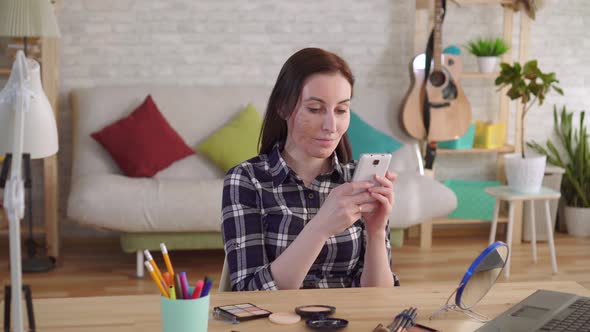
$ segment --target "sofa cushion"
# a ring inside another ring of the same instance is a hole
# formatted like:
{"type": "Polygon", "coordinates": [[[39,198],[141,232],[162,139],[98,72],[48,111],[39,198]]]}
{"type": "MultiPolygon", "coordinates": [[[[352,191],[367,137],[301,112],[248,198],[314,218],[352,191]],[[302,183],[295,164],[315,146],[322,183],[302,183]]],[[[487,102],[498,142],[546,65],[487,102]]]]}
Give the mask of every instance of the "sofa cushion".
{"type": "Polygon", "coordinates": [[[353,154],[353,159],[358,160],[363,153],[390,153],[400,148],[402,144],[390,136],[378,130],[362,119],[359,115],[354,112],[351,112],[350,119],[350,124],[347,132],[350,142],[353,154]]]}
{"type": "Polygon", "coordinates": [[[161,232],[220,231],[223,179],[193,181],[175,180],[160,180],[153,178],[132,178],[120,175],[107,174],[105,175],[89,175],[73,180],[68,203],[68,217],[73,219],[83,224],[124,232],[161,232]]]}
{"type": "MultiPolygon", "coordinates": [[[[272,86],[252,86],[242,85],[198,86],[160,85],[114,86],[98,86],[73,89],[70,94],[72,125],[72,178],[87,175],[112,174],[123,174],[120,169],[102,146],[92,139],[90,134],[129,114],[151,93],[164,117],[190,147],[194,147],[227,123],[251,102],[262,115],[268,102],[272,86]]],[[[403,96],[403,91],[392,90],[388,87],[377,88],[360,86],[355,88],[351,108],[357,111],[375,128],[390,135],[400,142],[409,143],[417,141],[405,133],[398,118],[399,101],[403,96]]],[[[199,177],[196,170],[193,177],[199,177]]]]}
{"type": "Polygon", "coordinates": [[[221,169],[205,156],[198,154],[193,154],[175,162],[171,165],[156,174],[154,178],[161,180],[189,180],[193,181],[208,180],[223,178],[224,174],[221,169]]]}
{"type": "Polygon", "coordinates": [[[258,141],[262,124],[262,118],[251,103],[223,127],[214,133],[198,145],[196,149],[199,153],[207,156],[225,172],[241,162],[251,158],[258,154],[258,141]]]}
{"type": "Polygon", "coordinates": [[[132,177],[150,177],[176,161],[194,153],[192,149],[187,145],[161,114],[150,95],[148,95],[143,103],[128,116],[117,121],[90,135],[105,148],[117,164],[126,175],[132,177]]]}

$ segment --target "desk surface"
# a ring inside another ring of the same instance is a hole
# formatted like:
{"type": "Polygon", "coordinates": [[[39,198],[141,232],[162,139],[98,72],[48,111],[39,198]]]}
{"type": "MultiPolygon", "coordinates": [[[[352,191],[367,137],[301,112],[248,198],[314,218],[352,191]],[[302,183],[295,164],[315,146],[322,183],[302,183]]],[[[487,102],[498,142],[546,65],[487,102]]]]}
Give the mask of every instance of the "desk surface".
{"type": "MultiPolygon", "coordinates": [[[[329,304],[337,307],[334,317],[350,320],[348,328],[341,331],[372,331],[378,323],[388,324],[395,314],[410,306],[418,306],[418,322],[445,331],[472,331],[482,325],[457,312],[444,313],[434,320],[429,321],[428,316],[443,304],[456,285],[446,284],[438,284],[429,286],[412,286],[387,289],[371,288],[313,290],[261,292],[213,293],[211,299],[211,307],[244,302],[250,302],[272,311],[292,311],[296,306],[312,304],[329,304]]],[[[161,331],[160,312],[158,295],[138,295],[130,296],[41,299],[35,300],[34,307],[38,331],[49,332],[131,331],[161,331]]],[[[555,282],[500,283],[494,286],[491,291],[476,308],[482,314],[493,318],[538,289],[548,289],[590,296],[589,290],[574,282],[555,282]]],[[[208,331],[238,331],[242,332],[287,331],[309,331],[302,320],[298,324],[280,327],[263,318],[234,325],[221,321],[210,319],[208,331]]]]}

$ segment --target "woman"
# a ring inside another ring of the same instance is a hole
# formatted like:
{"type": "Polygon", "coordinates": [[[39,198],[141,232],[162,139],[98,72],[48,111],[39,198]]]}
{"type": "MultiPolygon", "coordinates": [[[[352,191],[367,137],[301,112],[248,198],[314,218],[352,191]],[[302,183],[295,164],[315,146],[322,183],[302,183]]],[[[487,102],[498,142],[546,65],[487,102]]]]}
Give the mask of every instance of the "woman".
{"type": "Polygon", "coordinates": [[[388,218],[391,212],[394,197],[392,187],[396,176],[388,172],[385,177],[375,177],[382,186],[374,187],[371,182],[350,183],[356,163],[350,160],[352,152],[346,134],[350,119],[350,107],[354,78],[346,62],[335,54],[316,48],[306,48],[292,55],[282,67],[269,100],[262,129],[259,155],[231,169],[225,177],[222,208],[223,219],[222,230],[232,290],[257,290],[369,286],[390,287],[394,285],[394,278],[390,270],[391,261],[388,218]],[[366,190],[353,195],[359,189],[366,190]]]}

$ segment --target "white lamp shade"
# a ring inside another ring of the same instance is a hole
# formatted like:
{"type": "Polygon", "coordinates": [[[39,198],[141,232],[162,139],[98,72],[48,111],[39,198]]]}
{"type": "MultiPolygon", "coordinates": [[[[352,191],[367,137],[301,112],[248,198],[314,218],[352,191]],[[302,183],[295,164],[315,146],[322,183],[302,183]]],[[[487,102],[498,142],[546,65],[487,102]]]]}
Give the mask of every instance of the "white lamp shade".
{"type": "MultiPolygon", "coordinates": [[[[40,76],[40,66],[35,60],[27,59],[26,62],[31,75],[30,87],[34,93],[34,97],[30,99],[30,109],[25,114],[23,153],[30,153],[32,158],[44,158],[55,154],[58,150],[58,135],[55,117],[50,104],[42,88],[40,76]]],[[[0,154],[12,153],[15,132],[14,127],[16,111],[16,104],[0,100],[0,154]]],[[[17,75],[18,71],[13,67],[12,75],[17,75]]],[[[11,81],[12,77],[8,80],[11,81]]]]}
{"type": "Polygon", "coordinates": [[[60,35],[53,7],[48,0],[0,0],[0,36],[17,37],[59,37],[60,35]]]}

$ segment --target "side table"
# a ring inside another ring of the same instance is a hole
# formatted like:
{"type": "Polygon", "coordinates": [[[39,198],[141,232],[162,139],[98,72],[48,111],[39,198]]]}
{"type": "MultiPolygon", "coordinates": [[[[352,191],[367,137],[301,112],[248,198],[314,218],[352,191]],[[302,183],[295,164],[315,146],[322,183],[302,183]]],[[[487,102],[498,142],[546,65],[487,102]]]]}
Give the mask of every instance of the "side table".
{"type": "Polygon", "coordinates": [[[509,202],[509,209],[507,229],[507,243],[510,249],[508,259],[504,271],[507,278],[509,277],[512,251],[512,234],[514,222],[514,206],[516,201],[523,201],[523,205],[528,205],[531,217],[531,221],[530,225],[531,231],[531,238],[533,261],[537,263],[536,237],[534,209],[534,201],[543,201],[545,206],[546,218],[547,235],[550,251],[553,274],[558,272],[555,250],[554,241],[549,202],[560,198],[560,192],[544,187],[535,193],[524,193],[513,191],[508,186],[487,187],[485,191],[496,199],[494,210],[494,215],[491,227],[489,241],[491,245],[495,240],[496,232],[500,207],[500,202],[503,200],[509,202]]]}

